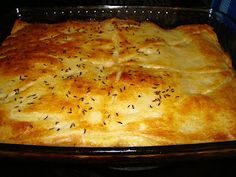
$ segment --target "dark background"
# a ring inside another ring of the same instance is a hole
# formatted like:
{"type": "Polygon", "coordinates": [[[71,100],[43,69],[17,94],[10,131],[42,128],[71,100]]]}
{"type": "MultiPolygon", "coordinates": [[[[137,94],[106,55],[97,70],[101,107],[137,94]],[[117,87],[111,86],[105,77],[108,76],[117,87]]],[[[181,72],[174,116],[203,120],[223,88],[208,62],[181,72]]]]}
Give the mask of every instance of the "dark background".
{"type": "MultiPolygon", "coordinates": [[[[111,176],[118,177],[122,176],[151,177],[157,176],[168,177],[172,177],[176,176],[181,177],[208,177],[212,176],[217,177],[235,176],[236,159],[232,157],[225,158],[221,158],[208,160],[207,159],[195,161],[178,162],[167,165],[159,165],[152,169],[137,171],[127,171],[114,169],[108,166],[98,165],[83,165],[75,163],[71,163],[66,161],[62,162],[48,161],[31,161],[26,159],[22,160],[16,159],[0,158],[0,176],[5,177],[55,177],[106,177],[111,176]]],[[[21,6],[62,6],[66,5],[71,6],[86,5],[153,5],[170,6],[193,7],[197,8],[201,7],[210,8],[210,0],[195,1],[185,0],[178,0],[174,1],[168,0],[102,0],[99,1],[95,0],[86,1],[69,0],[9,0],[0,6],[1,14],[3,14],[10,9],[21,6]]]]}
{"type": "Polygon", "coordinates": [[[167,165],[161,165],[150,169],[134,171],[128,171],[124,169],[115,169],[111,167],[107,166],[97,165],[83,165],[75,163],[64,162],[40,161],[14,160],[0,160],[1,162],[0,167],[1,171],[0,173],[2,177],[133,177],[131,176],[140,177],[231,177],[235,177],[235,172],[236,162],[234,158],[229,158],[206,160],[193,161],[181,162],[172,163],[167,165]]]}
{"type": "Polygon", "coordinates": [[[103,5],[107,4],[118,5],[154,5],[177,6],[209,6],[211,1],[212,0],[8,0],[3,2],[5,3],[0,5],[2,6],[0,7],[6,7],[23,6],[27,5],[27,6],[31,5],[32,6],[48,6],[75,5],[103,5]]]}

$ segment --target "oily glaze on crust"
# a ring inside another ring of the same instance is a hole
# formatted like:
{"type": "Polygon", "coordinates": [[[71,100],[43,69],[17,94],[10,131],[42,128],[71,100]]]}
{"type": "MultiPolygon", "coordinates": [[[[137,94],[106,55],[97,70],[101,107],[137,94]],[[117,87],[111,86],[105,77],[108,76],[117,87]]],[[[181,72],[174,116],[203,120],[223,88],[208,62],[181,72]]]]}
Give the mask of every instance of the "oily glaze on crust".
{"type": "Polygon", "coordinates": [[[117,146],[145,146],[223,141],[236,140],[236,77],[231,65],[231,59],[222,49],[212,28],[207,25],[188,25],[169,30],[165,30],[150,22],[136,22],[131,20],[109,19],[101,22],[95,21],[86,22],[78,21],[71,21],[55,24],[31,24],[17,20],[10,36],[3,42],[0,53],[0,142],[9,143],[60,146],[88,146],[92,147],[117,146]]]}

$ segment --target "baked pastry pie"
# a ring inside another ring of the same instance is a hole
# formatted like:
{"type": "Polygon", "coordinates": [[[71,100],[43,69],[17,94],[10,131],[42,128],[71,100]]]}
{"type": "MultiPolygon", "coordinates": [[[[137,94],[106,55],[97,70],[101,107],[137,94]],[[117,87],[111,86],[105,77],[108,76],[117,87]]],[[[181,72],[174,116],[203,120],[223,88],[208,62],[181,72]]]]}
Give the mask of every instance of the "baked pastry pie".
{"type": "Polygon", "coordinates": [[[169,30],[163,29],[151,22],[139,22],[114,18],[102,21],[70,21],[54,24],[33,24],[17,20],[10,35],[5,39],[0,49],[0,142],[5,143],[58,146],[101,147],[128,146],[147,146],[197,143],[236,140],[236,79],[229,55],[222,49],[212,28],[206,24],[186,25],[177,27],[169,30]]]}

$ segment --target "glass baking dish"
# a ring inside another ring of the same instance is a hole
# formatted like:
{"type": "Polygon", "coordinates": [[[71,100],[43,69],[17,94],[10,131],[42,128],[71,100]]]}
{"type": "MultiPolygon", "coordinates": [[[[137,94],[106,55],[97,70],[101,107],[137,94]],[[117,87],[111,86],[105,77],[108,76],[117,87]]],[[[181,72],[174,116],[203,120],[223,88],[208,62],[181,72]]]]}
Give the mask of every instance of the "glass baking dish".
{"type": "MultiPolygon", "coordinates": [[[[218,37],[221,44],[225,50],[232,57],[234,69],[236,65],[236,24],[228,17],[220,13],[212,11],[211,9],[195,9],[189,8],[167,7],[133,6],[79,6],[77,7],[46,7],[42,8],[22,7],[11,10],[0,17],[0,40],[2,41],[8,35],[16,19],[21,19],[28,22],[37,22],[52,23],[59,22],[71,19],[88,20],[101,20],[114,17],[132,19],[140,21],[149,20],[159,25],[164,28],[171,28],[185,24],[208,24],[213,27],[218,37]]],[[[67,160],[76,161],[76,163],[91,164],[105,164],[111,166],[154,166],[171,162],[202,159],[229,157],[236,157],[236,141],[229,141],[225,142],[207,143],[195,144],[175,145],[143,147],[124,147],[120,148],[114,147],[99,148],[79,147],[64,147],[42,146],[27,145],[7,144],[0,143],[0,157],[11,158],[58,160],[67,160]]]]}

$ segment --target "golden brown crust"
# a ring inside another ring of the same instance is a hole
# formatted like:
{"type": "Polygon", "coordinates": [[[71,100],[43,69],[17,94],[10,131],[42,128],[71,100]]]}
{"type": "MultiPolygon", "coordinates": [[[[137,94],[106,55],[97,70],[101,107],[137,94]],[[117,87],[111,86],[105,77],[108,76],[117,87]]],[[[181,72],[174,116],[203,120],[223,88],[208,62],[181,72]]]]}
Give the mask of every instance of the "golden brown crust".
{"type": "Polygon", "coordinates": [[[9,37],[4,41],[0,50],[0,141],[6,143],[65,146],[94,146],[98,147],[111,146],[144,146],[224,141],[236,139],[236,78],[232,66],[230,57],[223,51],[212,28],[207,25],[185,25],[169,30],[165,30],[150,22],[136,22],[131,20],[109,19],[101,22],[95,21],[86,22],[78,21],[71,21],[55,24],[31,24],[17,20],[9,37]]]}

